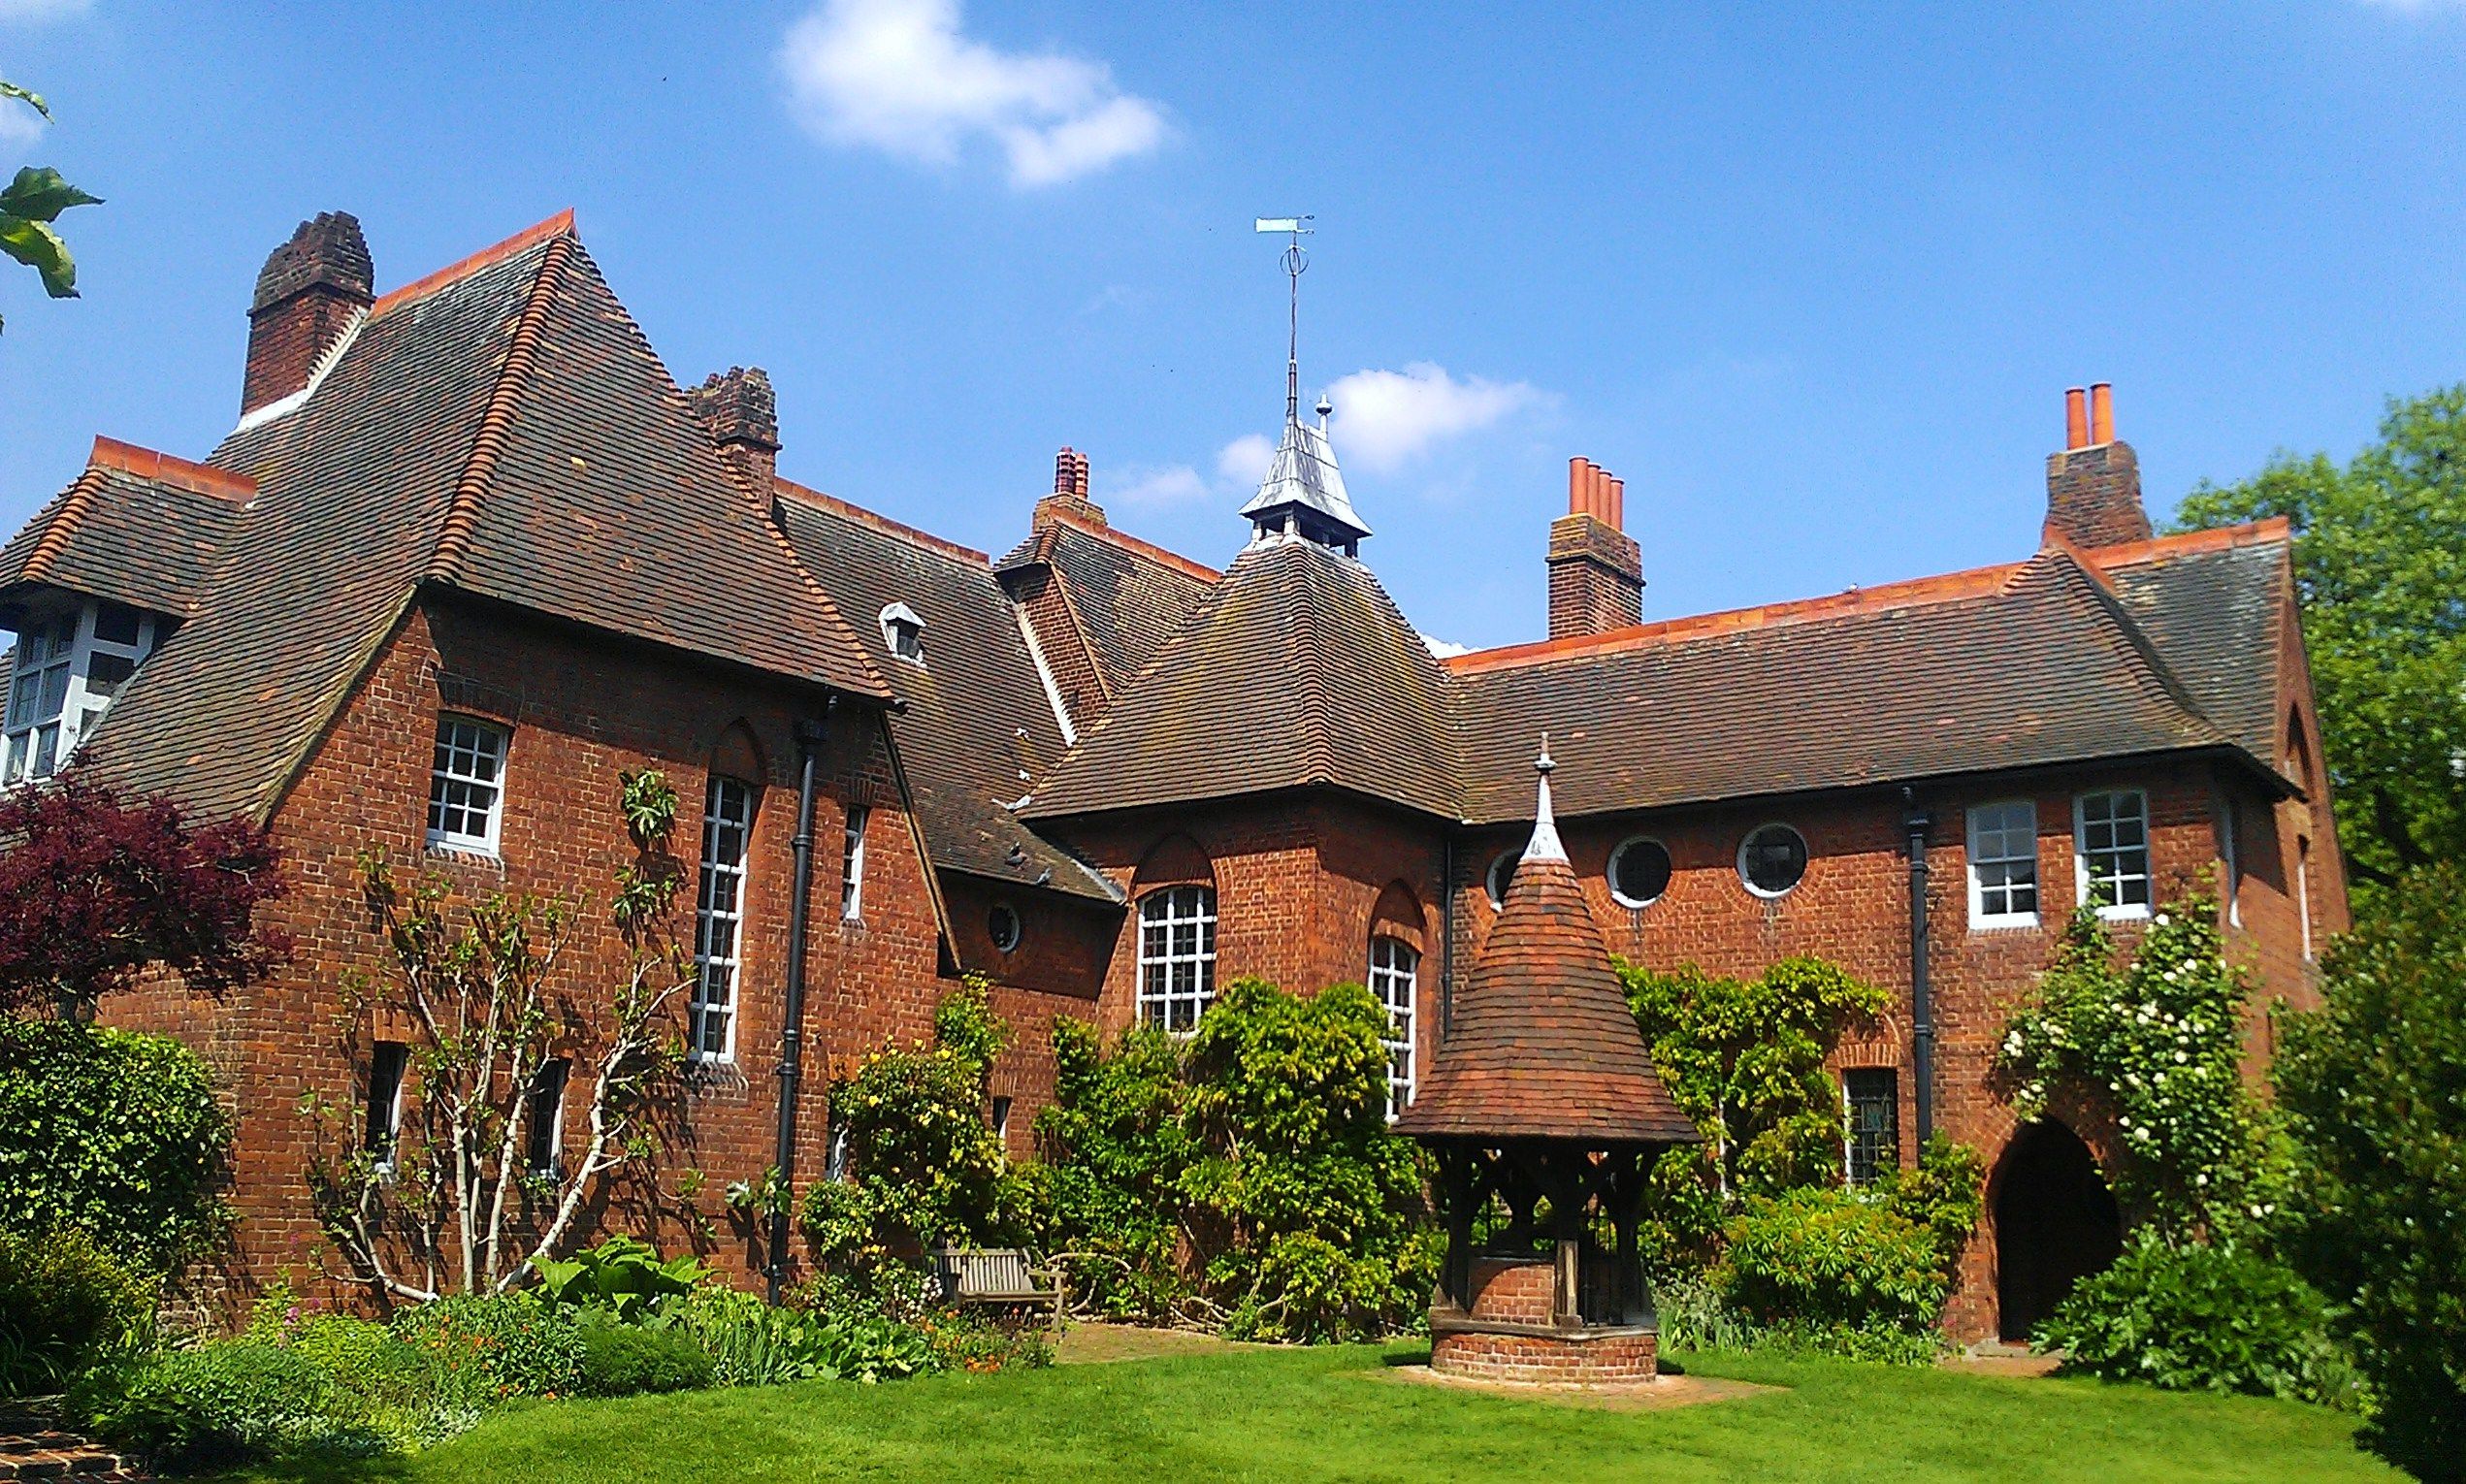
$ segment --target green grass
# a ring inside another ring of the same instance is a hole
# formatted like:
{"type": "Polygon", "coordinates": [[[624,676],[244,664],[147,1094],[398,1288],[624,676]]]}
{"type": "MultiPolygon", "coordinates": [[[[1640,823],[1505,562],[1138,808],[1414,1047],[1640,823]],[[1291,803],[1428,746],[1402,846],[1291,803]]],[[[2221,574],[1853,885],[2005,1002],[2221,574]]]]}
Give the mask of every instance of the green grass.
{"type": "Polygon", "coordinates": [[[2088,1381],[2001,1378],[1936,1371],[1706,1355],[1684,1358],[1690,1373],[1773,1384],[1790,1390],[1668,1410],[1624,1411],[1406,1383],[1389,1376],[1376,1347],[1224,1353],[863,1386],[836,1382],[620,1401],[541,1403],[499,1415],[456,1442],[408,1461],[256,1478],[575,1481],[790,1479],[975,1480],[1117,1479],[1531,1480],[2387,1480],[2399,1477],[2352,1448],[2348,1419],[2313,1407],[2247,1399],[2178,1395],[2088,1381]]]}

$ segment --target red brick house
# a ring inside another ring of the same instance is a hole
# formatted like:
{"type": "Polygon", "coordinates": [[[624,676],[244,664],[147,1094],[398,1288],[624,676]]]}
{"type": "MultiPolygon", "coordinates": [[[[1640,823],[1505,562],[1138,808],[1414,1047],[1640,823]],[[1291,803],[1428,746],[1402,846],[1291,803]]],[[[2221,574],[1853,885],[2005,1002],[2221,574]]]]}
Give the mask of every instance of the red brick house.
{"type": "MultiPolygon", "coordinates": [[[[2013,564],[1799,602],[1645,625],[1619,481],[1580,459],[1548,543],[1549,639],[1440,661],[1377,582],[1324,427],[1292,412],[1240,553],[1219,570],[1115,531],[1069,448],[1020,546],[995,560],[778,476],[776,405],[761,371],[672,381],[563,216],[380,298],[357,222],[329,214],[276,251],[256,286],[240,425],[200,463],[98,439],[88,468],[0,552],[0,614],[19,634],[4,747],[11,782],[77,765],[111,783],[269,821],[289,853],[297,961],[269,984],[210,1003],[163,985],[105,1013],[191,1038],[221,1067],[239,1110],[237,1272],[254,1279],[321,1260],[301,1173],[318,1136],[299,1101],[397,1096],[388,1026],[345,1023],[336,984],[379,952],[352,876],[361,849],[430,862],[469,889],[598,887],[623,856],[618,773],[656,765],[678,784],[700,853],[700,983],[681,1029],[696,1049],[669,1162],[721,1184],[763,1170],[785,1103],[800,1179],[825,1167],[822,1095],[779,1077],[791,969],[805,980],[804,1056],[820,1069],[925,1029],[933,1001],[965,971],[989,974],[1019,1035],[995,1073],[993,1116],[1018,1151],[1052,1078],[1045,1030],[1055,1014],[1186,1025],[1224,979],[1252,974],[1303,988],[1365,979],[1398,1014],[1398,1098],[1429,1055],[1531,826],[1530,760],[1544,730],[1561,764],[1559,821],[1571,865],[1614,952],[1746,974],[1788,952],[1819,952],[1897,990],[1895,1010],[1845,1045],[1845,1160],[1856,1177],[1911,1156],[1929,1125],[1980,1145],[1996,1175],[1952,1323],[1964,1336],[2012,1328],[2085,1239],[2055,1214],[2095,1195],[2096,1128],[2017,1130],[1987,1078],[2008,1007],[2030,988],[2065,914],[2097,889],[2124,925],[2209,871],[2223,884],[2230,938],[2271,998],[2309,1003],[2312,945],[2345,925],[2345,898],[2282,524],[2153,538],[2130,448],[2078,393],[2037,552],[2013,564]],[[802,943],[793,937],[799,804],[813,817],[802,943]]],[[[606,1217],[751,1262],[750,1233],[686,1218],[671,1183],[606,1217]]],[[[616,945],[594,939],[568,971],[603,969],[616,945]]]]}

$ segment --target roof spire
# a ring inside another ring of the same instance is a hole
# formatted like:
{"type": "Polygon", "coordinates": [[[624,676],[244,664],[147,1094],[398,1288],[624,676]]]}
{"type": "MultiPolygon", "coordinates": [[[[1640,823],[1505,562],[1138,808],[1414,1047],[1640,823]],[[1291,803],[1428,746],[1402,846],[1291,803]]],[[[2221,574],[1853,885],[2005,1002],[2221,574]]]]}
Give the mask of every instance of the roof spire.
{"type": "Polygon", "coordinates": [[[1551,859],[1565,861],[1568,857],[1555,825],[1549,776],[1556,765],[1549,753],[1547,735],[1544,731],[1541,741],[1541,750],[1535,763],[1538,776],[1537,819],[1530,841],[1520,860],[1527,861],[1551,859]]]}
{"type": "Polygon", "coordinates": [[[1282,436],[1257,494],[1240,512],[1254,524],[1254,541],[1292,534],[1355,556],[1359,540],[1372,533],[1351,508],[1327,435],[1326,415],[1332,408],[1321,399],[1317,428],[1302,422],[1298,374],[1298,284],[1308,265],[1301,238],[1313,232],[1311,215],[1256,218],[1256,232],[1289,234],[1290,242],[1281,258],[1288,276],[1288,343],[1286,403],[1282,436]]]}

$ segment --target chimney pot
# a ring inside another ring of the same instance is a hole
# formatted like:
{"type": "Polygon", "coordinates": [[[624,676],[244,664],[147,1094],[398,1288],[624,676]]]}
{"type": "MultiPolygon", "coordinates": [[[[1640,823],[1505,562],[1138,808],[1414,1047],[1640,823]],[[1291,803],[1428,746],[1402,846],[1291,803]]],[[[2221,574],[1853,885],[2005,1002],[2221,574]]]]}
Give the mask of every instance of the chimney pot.
{"type": "Polygon", "coordinates": [[[301,222],[290,239],[270,254],[257,279],[249,312],[251,322],[242,407],[243,415],[305,389],[318,363],[350,325],[355,315],[373,302],[372,259],[359,221],[349,213],[334,211],[301,222]]]}
{"type": "Polygon", "coordinates": [[[2064,447],[2068,450],[2087,446],[2090,440],[2085,388],[2076,386],[2066,389],[2065,396],[2066,439],[2064,447]]]}
{"type": "Polygon", "coordinates": [[[2099,382],[2093,384],[2090,390],[2091,403],[2091,418],[2090,440],[2093,444],[2110,443],[2115,440],[2111,383],[2099,382]]]}

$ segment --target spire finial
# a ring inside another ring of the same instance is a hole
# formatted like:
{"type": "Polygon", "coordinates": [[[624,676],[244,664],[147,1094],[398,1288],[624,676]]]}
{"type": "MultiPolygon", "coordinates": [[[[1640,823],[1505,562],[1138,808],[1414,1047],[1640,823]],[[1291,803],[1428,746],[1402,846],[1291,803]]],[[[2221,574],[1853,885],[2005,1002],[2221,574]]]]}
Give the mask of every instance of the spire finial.
{"type": "Polygon", "coordinates": [[[1549,753],[1547,735],[1544,731],[1541,741],[1541,750],[1535,762],[1538,779],[1537,819],[1529,844],[1521,858],[1525,861],[1548,859],[1567,860],[1565,850],[1556,828],[1549,777],[1557,765],[1549,753]]]}

